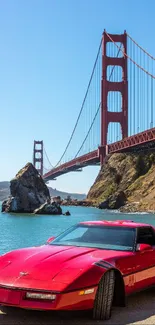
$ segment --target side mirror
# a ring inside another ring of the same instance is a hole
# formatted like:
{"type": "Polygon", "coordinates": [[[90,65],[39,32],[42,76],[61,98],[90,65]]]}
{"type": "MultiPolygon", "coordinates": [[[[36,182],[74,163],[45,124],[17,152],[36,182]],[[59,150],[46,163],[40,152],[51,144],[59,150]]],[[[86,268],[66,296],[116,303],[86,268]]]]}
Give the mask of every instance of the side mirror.
{"type": "Polygon", "coordinates": [[[49,238],[48,239],[46,242],[48,244],[56,238],[54,236],[49,238]]]}
{"type": "Polygon", "coordinates": [[[142,252],[145,251],[153,249],[152,248],[152,246],[148,244],[137,244],[136,251],[142,252]]]}

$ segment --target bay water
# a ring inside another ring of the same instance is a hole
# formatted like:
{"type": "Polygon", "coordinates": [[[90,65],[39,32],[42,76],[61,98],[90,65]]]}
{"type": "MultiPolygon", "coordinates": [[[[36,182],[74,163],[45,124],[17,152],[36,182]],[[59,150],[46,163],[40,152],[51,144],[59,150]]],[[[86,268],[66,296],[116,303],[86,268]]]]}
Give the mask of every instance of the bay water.
{"type": "MultiPolygon", "coordinates": [[[[155,226],[155,214],[149,214],[143,213],[129,214],[119,213],[118,211],[114,211],[100,210],[95,208],[87,207],[83,207],[67,206],[63,208],[63,212],[69,210],[71,214],[70,216],[62,216],[43,215],[21,214],[14,214],[0,213],[0,255],[12,250],[24,247],[35,246],[39,245],[44,244],[49,237],[56,236],[71,226],[81,221],[98,220],[120,220],[125,219],[132,220],[140,222],[149,223],[155,226]]],[[[0,212],[1,210],[1,202],[0,204],[0,212]]]]}

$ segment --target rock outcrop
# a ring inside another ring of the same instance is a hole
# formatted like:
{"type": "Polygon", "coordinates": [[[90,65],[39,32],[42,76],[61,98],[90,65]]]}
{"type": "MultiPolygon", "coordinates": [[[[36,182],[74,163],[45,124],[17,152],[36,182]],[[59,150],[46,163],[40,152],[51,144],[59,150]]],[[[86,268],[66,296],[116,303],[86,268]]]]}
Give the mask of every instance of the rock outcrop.
{"type": "Polygon", "coordinates": [[[28,163],[27,165],[18,172],[15,178],[11,180],[10,185],[10,189],[11,197],[9,197],[9,199],[4,201],[2,205],[2,212],[28,213],[31,213],[36,209],[46,202],[50,202],[50,196],[49,191],[41,176],[35,168],[31,163],[28,163]]]}
{"type": "Polygon", "coordinates": [[[53,203],[45,203],[43,204],[38,208],[34,210],[34,214],[45,214],[43,215],[47,214],[50,215],[48,214],[55,215],[60,215],[62,214],[62,210],[59,204],[55,202],[51,202],[53,203]]]}
{"type": "Polygon", "coordinates": [[[118,192],[108,197],[108,199],[103,202],[100,203],[98,207],[101,209],[118,209],[125,205],[126,201],[126,197],[124,192],[122,191],[120,192],[118,192]]]}
{"type": "Polygon", "coordinates": [[[64,213],[63,214],[63,215],[68,216],[70,216],[71,215],[69,211],[68,210],[64,213]]]}
{"type": "Polygon", "coordinates": [[[94,205],[103,209],[117,209],[121,208],[121,211],[129,212],[140,211],[155,211],[155,153],[149,152],[142,152],[140,153],[119,153],[110,155],[102,167],[100,172],[89,192],[87,198],[88,201],[92,201],[92,205],[94,205]]]}

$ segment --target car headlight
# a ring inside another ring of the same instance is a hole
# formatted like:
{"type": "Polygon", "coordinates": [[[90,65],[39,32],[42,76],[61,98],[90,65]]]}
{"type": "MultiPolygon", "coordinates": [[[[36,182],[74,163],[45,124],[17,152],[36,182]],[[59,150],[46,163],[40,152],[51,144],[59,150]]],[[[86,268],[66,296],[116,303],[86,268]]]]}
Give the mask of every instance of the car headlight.
{"type": "Polygon", "coordinates": [[[90,288],[88,289],[79,291],[79,295],[86,295],[94,293],[95,289],[94,288],[90,288]]]}
{"type": "Polygon", "coordinates": [[[40,300],[38,299],[47,300],[54,300],[56,299],[56,295],[55,294],[43,293],[35,293],[27,292],[26,294],[26,298],[29,299],[33,299],[40,300]]]}

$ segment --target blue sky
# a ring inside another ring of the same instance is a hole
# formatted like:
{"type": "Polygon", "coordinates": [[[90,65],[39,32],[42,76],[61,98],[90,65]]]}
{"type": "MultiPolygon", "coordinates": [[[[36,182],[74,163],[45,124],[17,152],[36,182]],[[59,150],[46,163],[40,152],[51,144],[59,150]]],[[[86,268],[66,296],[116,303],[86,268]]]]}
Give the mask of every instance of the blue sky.
{"type": "MultiPolygon", "coordinates": [[[[90,76],[104,27],[109,33],[123,33],[124,29],[148,51],[155,56],[154,30],[154,20],[155,4],[154,0],[132,0],[128,1],[118,0],[39,0],[0,0],[0,7],[0,138],[0,148],[1,152],[0,167],[0,180],[10,180],[27,162],[32,160],[33,139],[43,140],[49,157],[53,165],[58,161],[66,145],[77,118],[90,76]]],[[[93,167],[88,167],[81,173],[72,173],[62,176],[49,184],[53,187],[64,191],[79,192],[87,192],[97,175],[99,168],[93,167]]]]}

